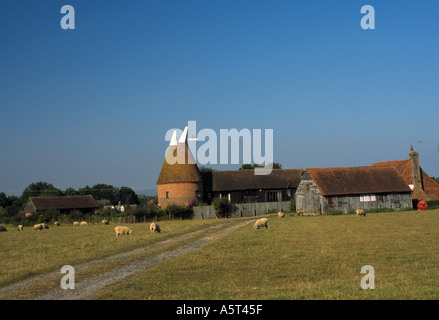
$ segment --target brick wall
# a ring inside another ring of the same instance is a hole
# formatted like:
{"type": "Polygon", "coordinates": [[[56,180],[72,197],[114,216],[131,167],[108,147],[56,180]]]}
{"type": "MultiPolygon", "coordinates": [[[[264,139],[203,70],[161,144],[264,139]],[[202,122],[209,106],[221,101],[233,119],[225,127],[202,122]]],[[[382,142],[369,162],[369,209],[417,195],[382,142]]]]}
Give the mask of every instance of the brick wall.
{"type": "Polygon", "coordinates": [[[202,199],[203,187],[201,182],[199,183],[181,183],[165,184],[161,184],[157,185],[158,189],[158,204],[163,210],[168,205],[172,203],[175,204],[188,206],[191,205],[195,205],[202,199]],[[200,194],[200,198],[195,197],[198,190],[200,194]]]}

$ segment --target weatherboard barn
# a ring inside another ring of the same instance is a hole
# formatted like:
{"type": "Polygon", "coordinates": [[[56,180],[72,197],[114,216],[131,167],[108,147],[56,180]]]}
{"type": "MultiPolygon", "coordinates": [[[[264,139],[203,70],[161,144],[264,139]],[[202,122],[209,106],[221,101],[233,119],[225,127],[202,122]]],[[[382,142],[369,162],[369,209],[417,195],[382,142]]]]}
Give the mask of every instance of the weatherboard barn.
{"type": "Polygon", "coordinates": [[[412,201],[411,190],[394,167],[377,167],[370,166],[366,167],[324,168],[308,168],[303,175],[295,196],[296,198],[296,210],[306,215],[325,214],[336,211],[340,211],[346,213],[361,209],[367,210],[372,209],[386,209],[386,208],[398,210],[408,208],[412,208],[412,201]]]}

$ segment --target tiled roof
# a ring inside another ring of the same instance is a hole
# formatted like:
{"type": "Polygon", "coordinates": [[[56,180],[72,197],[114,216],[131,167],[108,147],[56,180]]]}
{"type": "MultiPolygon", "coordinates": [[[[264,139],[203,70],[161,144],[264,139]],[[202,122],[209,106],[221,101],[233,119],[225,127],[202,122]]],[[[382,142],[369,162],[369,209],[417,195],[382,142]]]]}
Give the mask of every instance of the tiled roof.
{"type": "Polygon", "coordinates": [[[157,184],[161,184],[189,182],[202,182],[202,178],[198,167],[195,163],[193,156],[189,148],[187,143],[180,143],[176,146],[169,146],[157,183],[157,184]]]}
{"type": "Polygon", "coordinates": [[[247,170],[219,171],[206,172],[202,174],[204,182],[205,188],[214,192],[240,190],[274,189],[297,188],[300,182],[301,170],[297,169],[273,169],[271,173],[267,175],[254,175],[254,169],[249,169],[247,170]]]}
{"type": "Polygon", "coordinates": [[[404,181],[398,172],[394,167],[374,167],[355,167],[333,168],[308,168],[307,171],[323,195],[337,195],[360,194],[385,193],[398,192],[411,192],[410,188],[404,181]]]}
{"type": "MultiPolygon", "coordinates": [[[[399,173],[402,177],[406,184],[413,184],[412,174],[410,160],[405,160],[387,161],[383,162],[375,163],[371,166],[392,166],[396,168],[399,173]]],[[[423,182],[424,191],[427,196],[427,200],[439,200],[439,186],[421,167],[422,184],[423,182]]]]}
{"type": "Polygon", "coordinates": [[[34,206],[36,210],[41,210],[54,209],[58,210],[73,209],[82,209],[97,208],[98,206],[96,202],[91,195],[86,195],[84,196],[70,196],[48,197],[29,197],[29,201],[31,201],[34,206]]]}

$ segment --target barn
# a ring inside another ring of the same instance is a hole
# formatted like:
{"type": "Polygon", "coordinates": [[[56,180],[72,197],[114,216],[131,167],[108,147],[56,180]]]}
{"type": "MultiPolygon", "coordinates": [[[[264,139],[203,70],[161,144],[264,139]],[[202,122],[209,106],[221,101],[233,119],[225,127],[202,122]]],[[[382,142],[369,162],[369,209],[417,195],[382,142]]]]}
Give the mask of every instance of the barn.
{"type": "Polygon", "coordinates": [[[367,167],[320,168],[308,168],[304,173],[295,195],[296,199],[296,207],[297,211],[307,215],[325,214],[336,211],[340,211],[344,213],[355,211],[357,209],[384,209],[388,208],[398,210],[406,208],[412,208],[412,203],[411,190],[394,167],[378,167],[371,166],[367,167]]]}
{"type": "Polygon", "coordinates": [[[419,198],[428,201],[435,201],[439,200],[439,185],[424,171],[420,165],[419,157],[419,153],[413,150],[413,146],[411,146],[411,150],[409,154],[409,159],[389,161],[374,163],[373,166],[392,166],[397,170],[407,185],[408,184],[412,190],[412,199],[415,208],[419,198]]]}
{"type": "Polygon", "coordinates": [[[288,201],[294,196],[300,181],[301,173],[301,169],[273,169],[271,173],[267,175],[255,175],[254,169],[249,169],[245,170],[202,172],[204,196],[204,201],[209,204],[214,198],[221,197],[227,197],[231,203],[237,204],[242,203],[269,202],[275,202],[288,201]]]}
{"type": "Polygon", "coordinates": [[[69,213],[75,210],[85,213],[91,213],[95,211],[98,207],[97,203],[91,195],[86,195],[82,196],[69,196],[47,197],[29,197],[29,198],[24,210],[25,210],[26,215],[37,213],[46,210],[54,209],[62,213],[69,213]]]}

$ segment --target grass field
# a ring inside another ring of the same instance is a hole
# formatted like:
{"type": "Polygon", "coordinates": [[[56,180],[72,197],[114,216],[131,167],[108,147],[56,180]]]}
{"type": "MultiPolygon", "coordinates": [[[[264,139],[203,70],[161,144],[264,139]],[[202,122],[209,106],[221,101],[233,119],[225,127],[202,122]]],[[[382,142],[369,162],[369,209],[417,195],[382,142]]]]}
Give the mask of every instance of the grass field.
{"type": "MultiPolygon", "coordinates": [[[[439,299],[439,210],[419,212],[411,211],[368,214],[365,219],[350,215],[303,217],[287,215],[284,220],[269,215],[271,229],[254,230],[250,224],[199,249],[174,259],[150,267],[144,271],[105,288],[94,295],[90,299],[209,299],[213,300],[262,299],[439,299]],[[363,265],[372,265],[375,271],[375,290],[363,290],[360,285],[363,275],[360,271],[363,265]]],[[[163,234],[152,236],[144,223],[130,225],[136,234],[133,238],[116,239],[112,226],[100,226],[78,227],[64,226],[39,232],[28,229],[21,233],[14,230],[0,234],[0,287],[46,272],[58,270],[64,264],[74,265],[133,249],[161,240],[223,222],[224,220],[163,221],[163,234]]],[[[87,271],[84,275],[103,271],[97,268],[87,271]]]]}
{"type": "Polygon", "coordinates": [[[149,230],[149,224],[145,223],[129,224],[122,224],[131,228],[136,236],[116,238],[114,230],[116,225],[110,225],[92,224],[86,227],[74,227],[70,225],[64,225],[57,227],[49,225],[49,230],[35,231],[30,227],[24,228],[23,232],[18,232],[15,227],[6,225],[8,232],[0,233],[0,288],[22,280],[48,272],[59,271],[63,265],[75,265],[99,259],[152,244],[176,236],[195,231],[201,228],[219,223],[215,220],[182,220],[159,222],[163,230],[161,234],[152,235],[149,230]]]}

